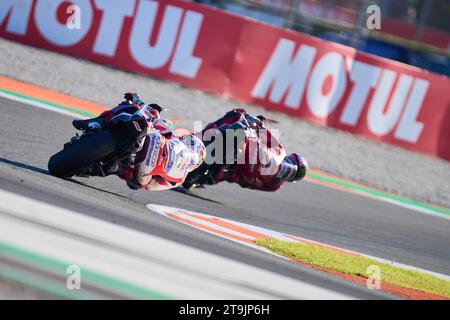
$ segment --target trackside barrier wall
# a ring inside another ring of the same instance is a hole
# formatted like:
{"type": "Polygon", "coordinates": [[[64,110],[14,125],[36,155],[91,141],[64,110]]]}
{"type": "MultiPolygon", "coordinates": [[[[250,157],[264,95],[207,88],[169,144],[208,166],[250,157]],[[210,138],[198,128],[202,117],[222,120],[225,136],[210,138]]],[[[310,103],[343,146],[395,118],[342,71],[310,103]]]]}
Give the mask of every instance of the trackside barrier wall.
{"type": "Polygon", "coordinates": [[[259,105],[319,124],[336,128],[415,151],[450,160],[450,79],[410,66],[362,53],[350,48],[291,31],[275,27],[208,7],[185,1],[117,0],[1,0],[0,5],[0,36],[12,40],[150,76],[177,82],[189,87],[259,105]]]}

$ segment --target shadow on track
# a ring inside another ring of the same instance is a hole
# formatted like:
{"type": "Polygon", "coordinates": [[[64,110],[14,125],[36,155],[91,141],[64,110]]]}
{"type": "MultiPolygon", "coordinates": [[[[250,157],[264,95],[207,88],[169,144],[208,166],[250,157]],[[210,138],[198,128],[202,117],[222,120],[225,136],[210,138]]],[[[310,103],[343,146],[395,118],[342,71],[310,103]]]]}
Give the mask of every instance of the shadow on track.
{"type": "Polygon", "coordinates": [[[202,200],[217,204],[224,205],[221,202],[203,197],[199,195],[194,194],[187,190],[181,187],[172,189],[169,190],[174,191],[192,197],[202,200]]]}
{"type": "MultiPolygon", "coordinates": [[[[16,161],[10,160],[4,158],[0,158],[0,163],[4,163],[13,166],[24,169],[29,170],[46,175],[51,176],[48,170],[37,167],[27,164],[16,161]]],[[[80,185],[99,191],[103,192],[123,198],[128,199],[128,197],[123,195],[112,192],[95,187],[85,184],[79,181],[75,180],[71,178],[65,178],[64,180],[79,184],[80,185]]]]}
{"type": "Polygon", "coordinates": [[[64,180],[72,182],[83,186],[97,191],[103,192],[108,194],[117,196],[125,199],[129,199],[128,197],[114,192],[109,191],[99,188],[92,186],[76,180],[72,178],[64,178],[64,180]]]}
{"type": "Polygon", "coordinates": [[[0,163],[5,163],[9,165],[25,169],[29,170],[43,174],[47,175],[51,175],[50,174],[48,171],[48,170],[37,167],[27,164],[15,161],[9,160],[4,158],[0,158],[0,163]]]}
{"type": "MultiPolygon", "coordinates": [[[[0,163],[3,163],[28,170],[47,175],[51,175],[48,170],[37,167],[27,164],[3,158],[0,158],[0,163]]],[[[72,182],[83,186],[89,188],[106,193],[120,197],[125,199],[129,199],[128,197],[120,194],[105,190],[89,185],[71,178],[65,178],[64,180],[72,182]]],[[[184,194],[191,197],[217,204],[224,205],[221,202],[203,197],[199,195],[194,194],[189,191],[185,190],[182,188],[178,188],[174,189],[170,189],[173,191],[184,194]]]]}

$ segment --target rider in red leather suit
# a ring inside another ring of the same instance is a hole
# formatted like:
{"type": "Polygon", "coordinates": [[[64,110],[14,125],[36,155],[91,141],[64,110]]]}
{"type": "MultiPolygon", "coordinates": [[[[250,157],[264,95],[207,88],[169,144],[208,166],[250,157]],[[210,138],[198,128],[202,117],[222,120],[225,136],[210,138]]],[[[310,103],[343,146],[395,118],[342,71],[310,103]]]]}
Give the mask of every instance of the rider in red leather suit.
{"type": "Polygon", "coordinates": [[[229,166],[208,163],[211,169],[207,179],[207,184],[214,184],[224,180],[233,183],[238,183],[241,187],[266,191],[274,191],[280,188],[284,182],[293,182],[301,180],[305,176],[308,166],[306,159],[302,156],[296,153],[292,153],[287,156],[285,149],[274,135],[270,131],[265,128],[265,120],[263,116],[254,117],[249,114],[243,109],[233,109],[221,118],[207,125],[202,132],[203,135],[208,129],[216,129],[225,134],[227,130],[244,130],[247,137],[247,141],[236,147],[242,150],[245,161],[238,162],[233,165],[231,171],[229,166]],[[253,141],[256,147],[252,148],[248,141],[253,141]],[[259,133],[258,138],[254,135],[259,133]]]}

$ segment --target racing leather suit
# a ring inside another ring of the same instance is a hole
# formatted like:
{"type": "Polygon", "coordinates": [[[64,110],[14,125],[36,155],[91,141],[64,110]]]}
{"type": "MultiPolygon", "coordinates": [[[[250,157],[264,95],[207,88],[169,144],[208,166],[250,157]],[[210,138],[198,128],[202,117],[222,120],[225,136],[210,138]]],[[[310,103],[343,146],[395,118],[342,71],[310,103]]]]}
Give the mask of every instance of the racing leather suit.
{"type": "MultiPolygon", "coordinates": [[[[148,135],[146,136],[141,149],[136,153],[133,163],[124,167],[120,167],[115,173],[121,178],[126,180],[128,186],[133,189],[145,189],[149,191],[164,190],[173,188],[178,186],[182,183],[189,172],[193,170],[198,166],[199,160],[198,155],[193,152],[180,138],[175,135],[171,126],[164,120],[160,118],[158,110],[149,107],[152,118],[148,135]]],[[[123,101],[119,105],[112,109],[104,112],[96,118],[85,120],[81,120],[74,121],[74,125],[77,129],[81,126],[77,123],[83,122],[91,128],[100,128],[107,122],[116,115],[125,112],[131,114],[140,109],[144,104],[136,94],[132,101],[128,100],[123,101]],[[95,125],[97,122],[99,126],[95,125]]]]}
{"type": "Polygon", "coordinates": [[[245,159],[244,163],[235,163],[232,170],[226,170],[227,166],[213,165],[212,176],[208,184],[213,184],[223,181],[240,184],[240,187],[265,191],[274,191],[278,190],[292,172],[296,169],[294,165],[287,163],[283,160],[286,156],[285,148],[281,144],[272,134],[269,130],[260,130],[265,128],[265,124],[261,119],[255,118],[250,115],[243,109],[233,109],[221,118],[207,125],[204,129],[202,133],[209,129],[217,129],[225,134],[226,130],[233,129],[242,129],[246,132],[247,140],[244,145],[238,145],[236,149],[242,149],[245,154],[245,159]],[[249,148],[249,140],[255,142],[256,148],[249,148]],[[257,137],[251,132],[260,134],[257,137]],[[253,157],[253,161],[249,160],[253,157]]]}

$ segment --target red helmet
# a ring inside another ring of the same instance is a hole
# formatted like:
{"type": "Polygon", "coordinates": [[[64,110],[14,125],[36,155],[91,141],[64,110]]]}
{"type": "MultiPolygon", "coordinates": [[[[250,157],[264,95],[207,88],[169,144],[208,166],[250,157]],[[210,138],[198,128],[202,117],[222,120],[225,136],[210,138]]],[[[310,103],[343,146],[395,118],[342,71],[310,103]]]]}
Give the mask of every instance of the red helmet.
{"type": "Polygon", "coordinates": [[[308,168],[308,164],[306,160],[302,155],[295,153],[291,153],[291,154],[285,157],[284,161],[285,161],[292,164],[296,166],[295,172],[289,179],[288,181],[292,182],[294,181],[298,181],[304,178],[306,174],[308,168]]]}

